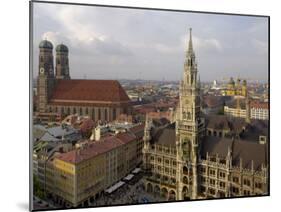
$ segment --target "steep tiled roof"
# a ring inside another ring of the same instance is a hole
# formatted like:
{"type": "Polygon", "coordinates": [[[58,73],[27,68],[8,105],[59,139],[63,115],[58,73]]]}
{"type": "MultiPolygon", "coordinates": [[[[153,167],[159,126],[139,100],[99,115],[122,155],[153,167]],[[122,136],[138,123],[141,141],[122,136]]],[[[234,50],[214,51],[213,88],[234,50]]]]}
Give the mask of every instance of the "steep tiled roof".
{"type": "Polygon", "coordinates": [[[207,128],[220,129],[226,130],[230,130],[229,122],[228,121],[228,117],[223,115],[209,115],[211,116],[206,116],[207,128]]]}
{"type": "Polygon", "coordinates": [[[152,138],[151,142],[156,144],[160,144],[166,146],[175,146],[176,142],[176,136],[175,123],[173,123],[168,125],[167,125],[156,128],[152,130],[152,138]]]}
{"type": "Polygon", "coordinates": [[[146,125],[142,124],[140,125],[135,126],[131,128],[130,127],[130,131],[139,139],[143,137],[144,133],[144,126],[146,125]]]}
{"type": "Polygon", "coordinates": [[[61,102],[65,101],[69,102],[73,101],[74,102],[80,101],[99,102],[126,102],[130,101],[130,100],[126,93],[118,81],[114,80],[58,80],[53,92],[50,102],[52,103],[57,102],[61,102]]]}
{"type": "Polygon", "coordinates": [[[253,108],[257,108],[268,109],[269,107],[269,103],[267,102],[253,101],[250,102],[250,107],[253,108]]]}
{"type": "Polygon", "coordinates": [[[240,158],[242,159],[242,163],[244,168],[251,169],[252,159],[254,163],[254,170],[260,170],[262,164],[267,165],[267,145],[255,143],[250,141],[242,140],[234,140],[226,138],[212,137],[206,137],[203,141],[201,146],[200,155],[205,159],[207,152],[211,156],[216,156],[217,153],[220,158],[225,158],[228,152],[228,148],[231,150],[232,158],[233,159],[232,164],[234,166],[239,167],[240,163],[240,158]]]}
{"type": "Polygon", "coordinates": [[[246,126],[247,124],[245,120],[246,119],[235,117],[229,117],[225,115],[205,115],[206,125],[207,128],[209,128],[217,130],[230,130],[233,132],[238,133],[242,131],[246,126]]]}
{"type": "Polygon", "coordinates": [[[87,146],[82,148],[83,149],[76,149],[72,151],[62,154],[59,157],[58,155],[58,159],[71,163],[76,164],[84,160],[85,160],[89,159],[98,155],[109,151],[122,145],[123,143],[118,139],[114,137],[107,137],[102,141],[91,143],[87,146]]]}
{"type": "Polygon", "coordinates": [[[136,137],[132,134],[128,132],[124,132],[126,133],[120,133],[115,136],[109,136],[103,137],[100,141],[94,142],[89,142],[88,145],[80,149],[76,149],[72,151],[62,154],[58,157],[58,159],[71,163],[76,164],[84,160],[86,160],[101,154],[105,153],[121,146],[127,143],[132,142],[136,140],[136,137]]]}

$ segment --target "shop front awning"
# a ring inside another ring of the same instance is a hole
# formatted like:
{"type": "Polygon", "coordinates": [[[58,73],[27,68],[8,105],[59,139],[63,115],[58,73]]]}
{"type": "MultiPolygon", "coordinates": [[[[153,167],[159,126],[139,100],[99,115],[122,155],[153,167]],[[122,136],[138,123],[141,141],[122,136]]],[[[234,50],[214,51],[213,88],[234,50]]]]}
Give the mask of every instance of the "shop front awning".
{"type": "Polygon", "coordinates": [[[132,174],[127,175],[124,179],[124,180],[129,181],[135,176],[132,174]]]}
{"type": "Polygon", "coordinates": [[[111,193],[113,192],[125,184],[124,182],[120,181],[119,182],[115,184],[109,188],[105,190],[105,192],[110,194],[111,193]]]}
{"type": "Polygon", "coordinates": [[[140,172],[142,170],[140,168],[136,168],[131,172],[134,174],[136,174],[140,172]]]}

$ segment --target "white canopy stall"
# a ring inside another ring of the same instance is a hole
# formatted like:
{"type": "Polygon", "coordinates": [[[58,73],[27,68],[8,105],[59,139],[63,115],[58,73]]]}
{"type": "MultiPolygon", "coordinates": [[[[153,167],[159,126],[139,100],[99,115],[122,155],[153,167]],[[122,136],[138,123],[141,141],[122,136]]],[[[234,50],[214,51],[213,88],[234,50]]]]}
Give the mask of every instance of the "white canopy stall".
{"type": "Polygon", "coordinates": [[[110,194],[111,193],[115,191],[117,189],[125,184],[123,181],[119,181],[119,182],[115,184],[109,188],[105,190],[105,192],[110,194]]]}
{"type": "Polygon", "coordinates": [[[136,174],[140,172],[141,170],[141,168],[136,168],[131,172],[134,174],[136,174]]]}
{"type": "Polygon", "coordinates": [[[124,179],[124,180],[129,181],[135,176],[132,174],[127,175],[124,179]]]}

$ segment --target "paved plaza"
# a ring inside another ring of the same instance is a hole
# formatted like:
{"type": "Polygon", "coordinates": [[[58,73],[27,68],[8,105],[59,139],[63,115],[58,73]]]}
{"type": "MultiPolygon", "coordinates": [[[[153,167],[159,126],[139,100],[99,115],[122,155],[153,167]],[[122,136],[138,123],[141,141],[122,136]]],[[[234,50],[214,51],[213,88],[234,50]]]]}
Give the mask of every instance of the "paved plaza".
{"type": "Polygon", "coordinates": [[[90,206],[97,206],[114,205],[131,204],[146,203],[161,202],[165,201],[165,199],[150,193],[146,192],[142,178],[139,176],[136,177],[139,179],[133,179],[133,181],[127,183],[115,191],[111,194],[105,194],[101,195],[101,197],[91,203],[90,202],[90,206]]]}

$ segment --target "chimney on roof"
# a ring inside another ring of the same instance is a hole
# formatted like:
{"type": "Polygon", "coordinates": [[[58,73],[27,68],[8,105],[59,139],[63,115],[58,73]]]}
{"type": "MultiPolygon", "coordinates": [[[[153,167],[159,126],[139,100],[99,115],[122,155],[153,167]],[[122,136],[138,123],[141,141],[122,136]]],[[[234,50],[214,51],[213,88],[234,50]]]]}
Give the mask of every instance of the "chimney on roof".
{"type": "Polygon", "coordinates": [[[101,127],[99,126],[97,126],[94,131],[94,138],[97,142],[98,141],[101,139],[101,127]]]}
{"type": "Polygon", "coordinates": [[[260,135],[259,138],[259,144],[266,144],[267,142],[267,137],[262,135],[260,135]]]}

